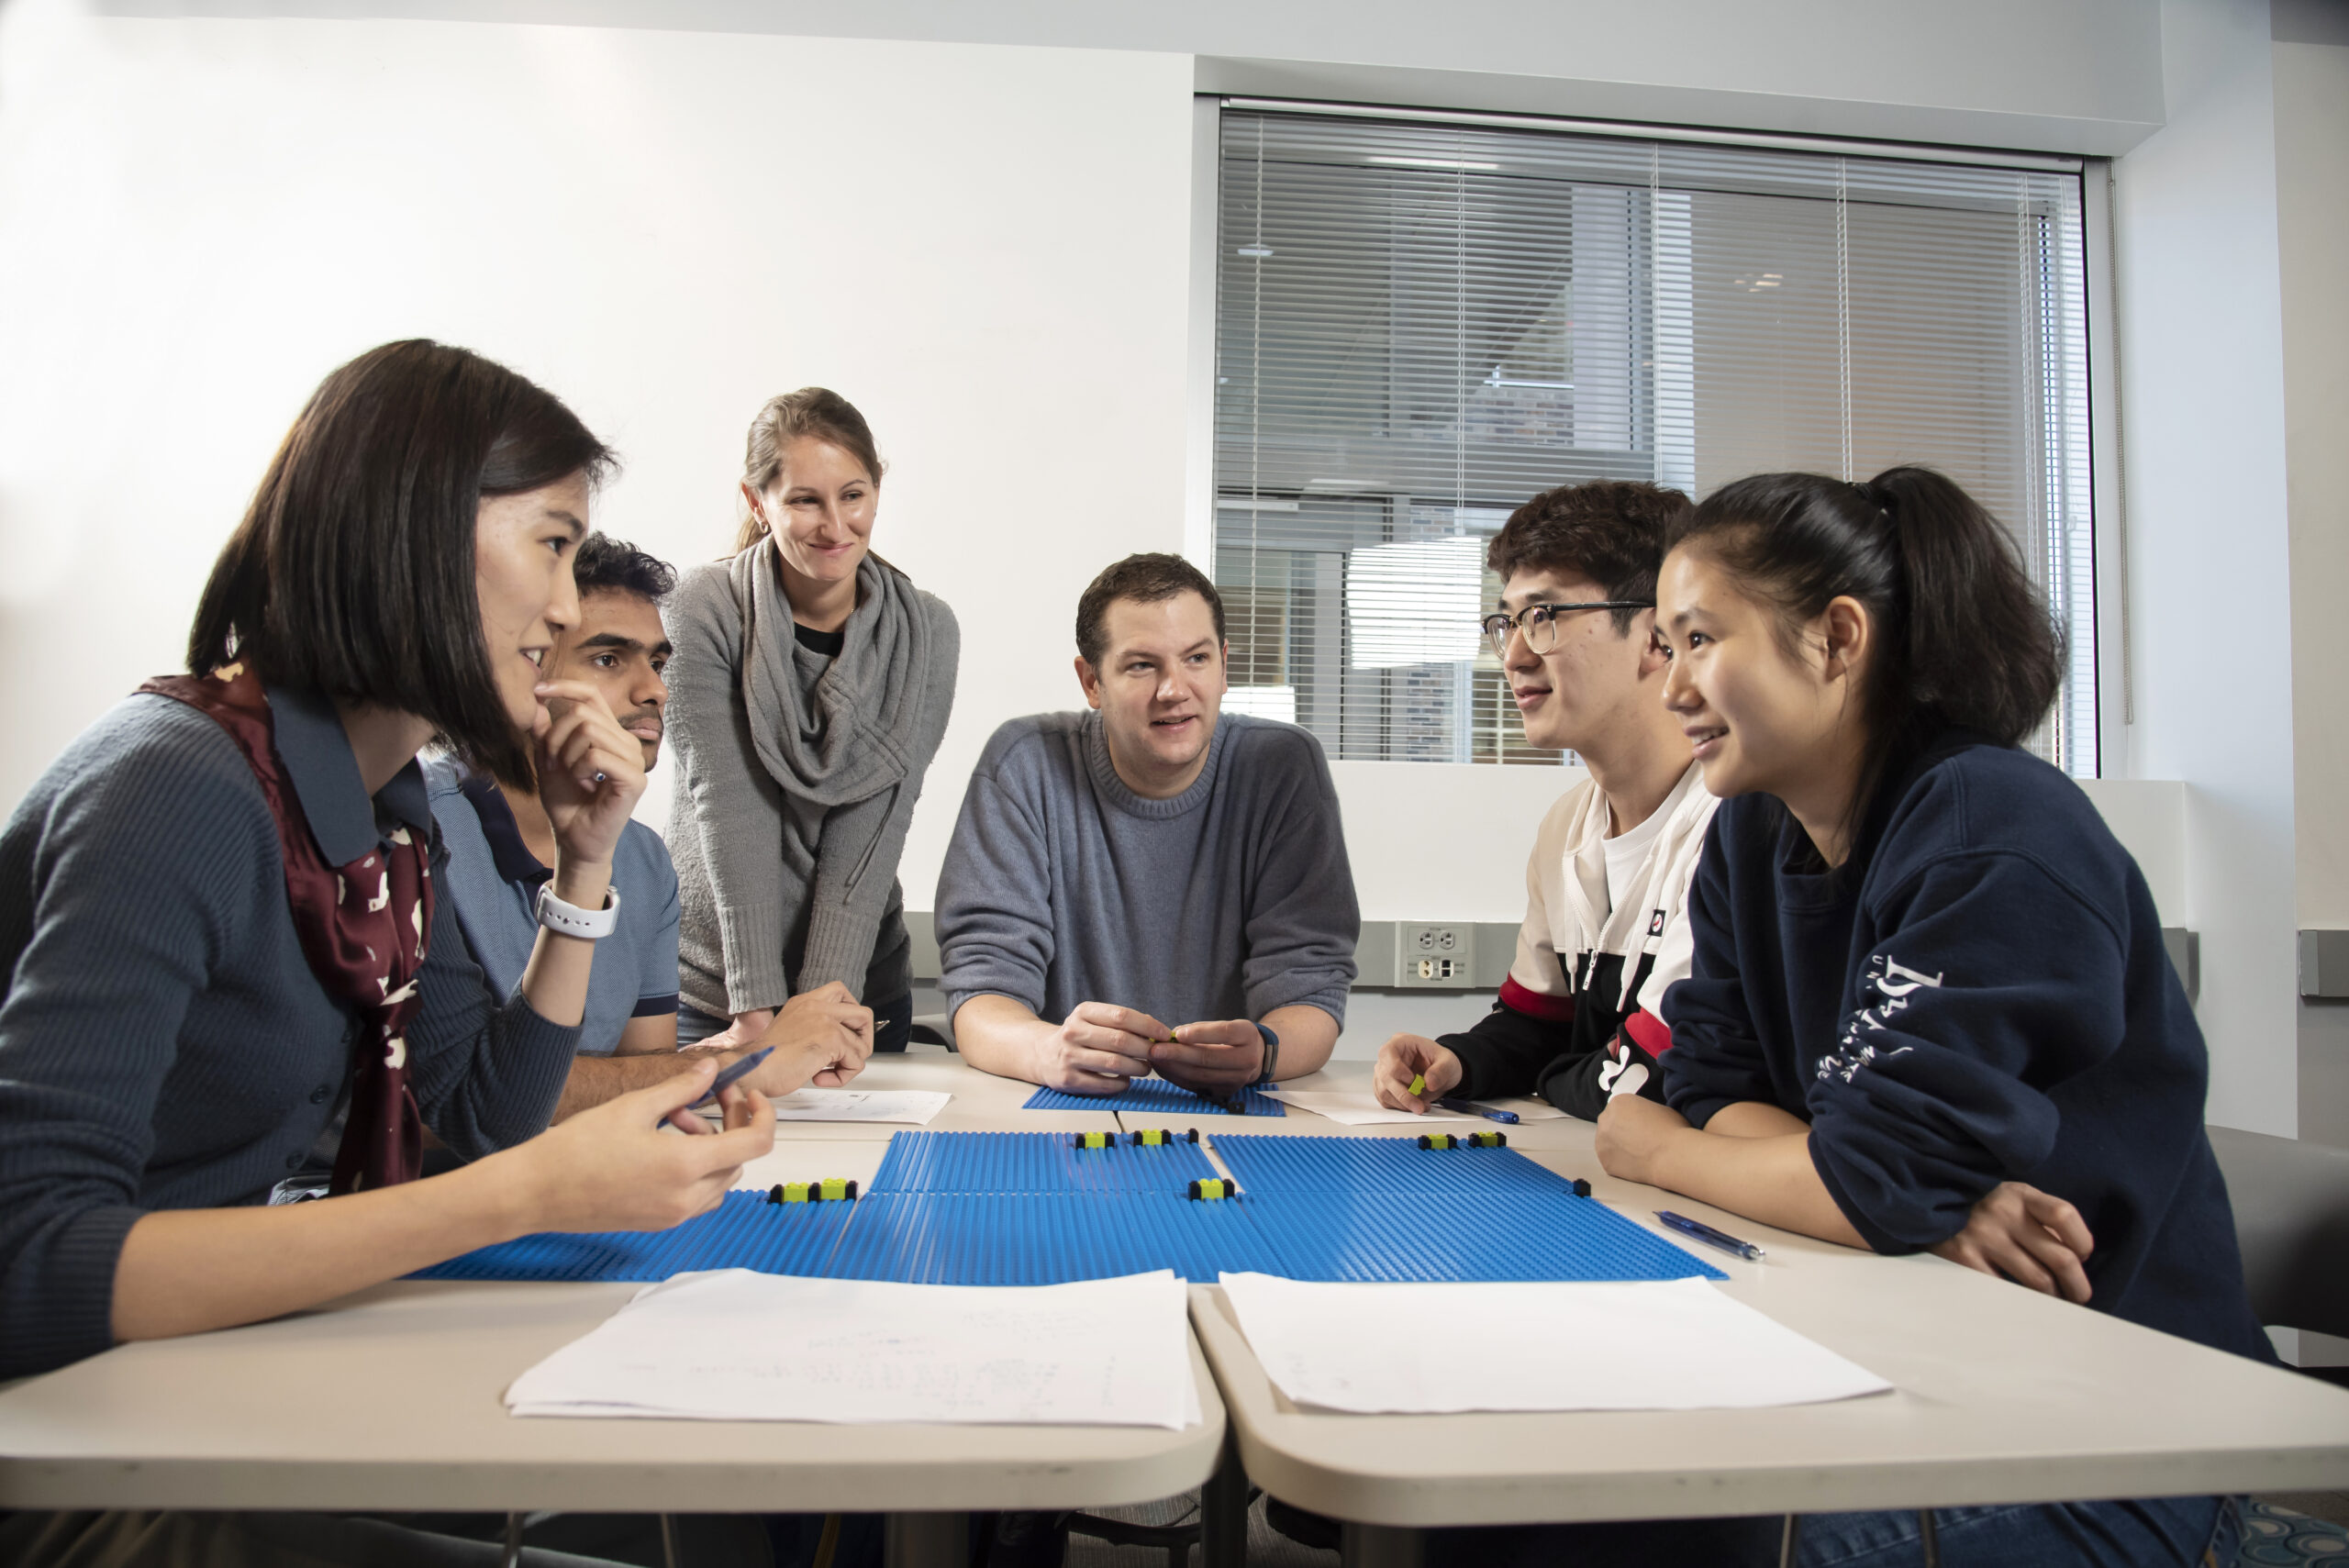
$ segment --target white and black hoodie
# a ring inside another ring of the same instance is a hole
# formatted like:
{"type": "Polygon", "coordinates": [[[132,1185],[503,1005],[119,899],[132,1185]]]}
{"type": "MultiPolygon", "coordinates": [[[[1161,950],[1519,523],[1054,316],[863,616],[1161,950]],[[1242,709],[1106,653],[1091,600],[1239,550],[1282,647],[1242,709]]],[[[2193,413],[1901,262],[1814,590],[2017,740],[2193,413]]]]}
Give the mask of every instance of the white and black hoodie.
{"type": "Polygon", "coordinates": [[[1693,947],[1686,906],[1688,889],[1716,804],[1693,763],[1653,815],[1608,849],[1609,808],[1595,780],[1586,779],[1565,793],[1544,816],[1527,869],[1528,904],[1513,964],[1494,1009],[1470,1030],[1439,1038],[1462,1061],[1464,1079],[1453,1094],[1475,1099],[1534,1093],[1572,1115],[1594,1120],[1616,1093],[1662,1097],[1657,1061],[1672,1043],[1659,1006],[1665,988],[1688,974],[1693,947]]]}

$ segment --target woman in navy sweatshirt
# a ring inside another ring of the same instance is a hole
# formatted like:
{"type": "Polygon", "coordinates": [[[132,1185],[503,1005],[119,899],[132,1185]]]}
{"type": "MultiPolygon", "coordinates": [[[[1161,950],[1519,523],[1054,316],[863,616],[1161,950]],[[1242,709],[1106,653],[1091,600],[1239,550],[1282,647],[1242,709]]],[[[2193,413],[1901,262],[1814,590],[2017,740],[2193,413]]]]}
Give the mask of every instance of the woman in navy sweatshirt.
{"type": "MultiPolygon", "coordinates": [[[[1691,891],[1694,972],[1663,998],[1675,1044],[1664,1068],[1667,1105],[1619,1096],[1598,1125],[1605,1168],[1800,1233],[1891,1254],[1928,1251],[2146,1326],[2251,1357],[2270,1355],[2246,1299],[2228,1199],[2202,1125],[2208,1070],[2204,1043],[2164,949],[2146,882],[2077,786],[2018,745],[2043,720],[2060,686],[2061,641],[1996,519],[1943,475],[1898,467],[1858,486],[1810,473],[1762,475],[1722,487],[1675,528],[1659,585],[1658,632],[1674,658],[1664,696],[1690,736],[1709,789],[1722,797],[1691,891]]],[[[2227,1499],[2197,1498],[1945,1510],[1935,1516],[1943,1562],[2227,1563],[2238,1527],[2227,1499]]],[[[1915,1561],[1914,1518],[1831,1514],[1801,1521],[1802,1562],[1915,1561]]],[[[1776,1560],[1777,1520],[1722,1558],[1776,1560]]]]}

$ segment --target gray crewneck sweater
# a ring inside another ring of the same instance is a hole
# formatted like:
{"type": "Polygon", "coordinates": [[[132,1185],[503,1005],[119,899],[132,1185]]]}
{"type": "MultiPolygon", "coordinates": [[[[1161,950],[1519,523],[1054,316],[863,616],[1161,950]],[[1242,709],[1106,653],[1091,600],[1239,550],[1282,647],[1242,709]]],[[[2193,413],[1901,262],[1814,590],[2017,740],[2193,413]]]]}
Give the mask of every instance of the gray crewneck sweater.
{"type": "Polygon", "coordinates": [[[829,660],[798,645],[765,539],[732,559],[688,570],[662,608],[674,650],[668,723],[679,775],[667,839],[680,884],[680,993],[685,1004],[714,1017],[780,1006],[793,995],[838,979],[867,1005],[892,1002],[910,990],[910,951],[896,871],[919,791],[951,712],[959,658],[959,630],[949,606],[869,555],[859,568],[860,600],[845,627],[842,652],[829,660]]]}
{"type": "Polygon", "coordinates": [[[1116,776],[1096,713],[1056,713],[1015,719],[996,729],[973,773],[940,879],[935,917],[950,1012],[977,994],[1005,995],[1055,1023],[1088,999],[1139,1007],[1168,1024],[1264,1016],[1285,1005],[1314,1005],[1342,1024],[1360,922],[1333,784],[1318,740],[1298,727],[1228,713],[1220,717],[1204,769],[1188,791],[1165,801],[1138,796],[1116,776]]]}

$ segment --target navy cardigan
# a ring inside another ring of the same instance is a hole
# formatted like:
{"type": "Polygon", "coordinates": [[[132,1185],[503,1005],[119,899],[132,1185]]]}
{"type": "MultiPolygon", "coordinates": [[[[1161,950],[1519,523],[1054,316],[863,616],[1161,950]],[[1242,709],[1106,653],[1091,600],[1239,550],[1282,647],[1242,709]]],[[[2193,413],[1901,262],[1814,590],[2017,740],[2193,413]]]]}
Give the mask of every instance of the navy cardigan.
{"type": "Polygon", "coordinates": [[[1675,1047],[1664,1059],[1667,1101],[1699,1127],[1731,1102],[1765,1101],[1809,1121],[1811,1160],[1852,1226],[1880,1253],[1921,1251],[1958,1232],[1976,1201],[2004,1180],[2022,1181],[2074,1203],[2094,1235],[2091,1306],[2132,1321],[2263,1360],[2273,1354],[2248,1305],[2228,1197],[2203,1126],[2209,1063],[2200,1031],[2162,944],[2156,910],[2141,872],[2076,784],[2029,753],[1951,732],[1885,784],[1843,868],[1825,871],[1802,829],[1771,796],[1727,800],[1715,817],[1691,892],[1694,973],[1663,999],[1675,1047]]]}
{"type": "MultiPolygon", "coordinates": [[[[276,827],[242,753],[212,718],[171,698],[144,694],[117,705],[57,758],[0,831],[0,1376],[42,1372],[110,1346],[113,1280],[124,1236],[145,1211],[262,1203],[274,1183],[304,1168],[348,1095],[353,1016],[327,995],[307,968],[289,910],[276,827]]],[[[523,1140],[545,1127],[565,1079],[579,1032],[541,1019],[518,995],[504,1003],[488,992],[445,895],[437,899],[419,1013],[408,1031],[409,1080],[429,1127],[469,1159],[523,1140]]],[[[355,860],[400,825],[429,833],[431,821],[421,772],[412,764],[371,800],[333,707],[318,698],[272,689],[276,747],[328,861],[355,860]]]]}

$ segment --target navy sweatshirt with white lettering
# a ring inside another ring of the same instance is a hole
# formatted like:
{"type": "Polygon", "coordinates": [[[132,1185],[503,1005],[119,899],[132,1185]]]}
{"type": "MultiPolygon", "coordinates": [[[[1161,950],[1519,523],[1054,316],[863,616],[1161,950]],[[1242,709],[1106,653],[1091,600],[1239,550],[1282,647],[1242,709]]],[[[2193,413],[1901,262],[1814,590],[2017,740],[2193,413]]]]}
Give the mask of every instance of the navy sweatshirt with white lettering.
{"type": "Polygon", "coordinates": [[[1663,1059],[1667,1101],[1699,1127],[1733,1101],[1770,1102],[1810,1122],[1811,1161],[1844,1216],[1878,1252],[1915,1252],[1956,1234],[1975,1203],[2003,1180],[2024,1182],[2075,1204],[2095,1237],[2087,1269],[2095,1307],[2145,1326],[2263,1360],[2273,1356],[2248,1304],[2227,1193],[2203,1127],[2209,1064],[2203,1039],[2162,943],[2155,908],[2143,875],[2076,784],[2029,753],[1952,731],[1881,788],[1847,865],[1826,872],[1799,826],[1771,796],[1727,800],[1714,817],[1689,900],[1696,951],[1691,973],[1662,1001],[1675,1046],[1663,1059]]]}

